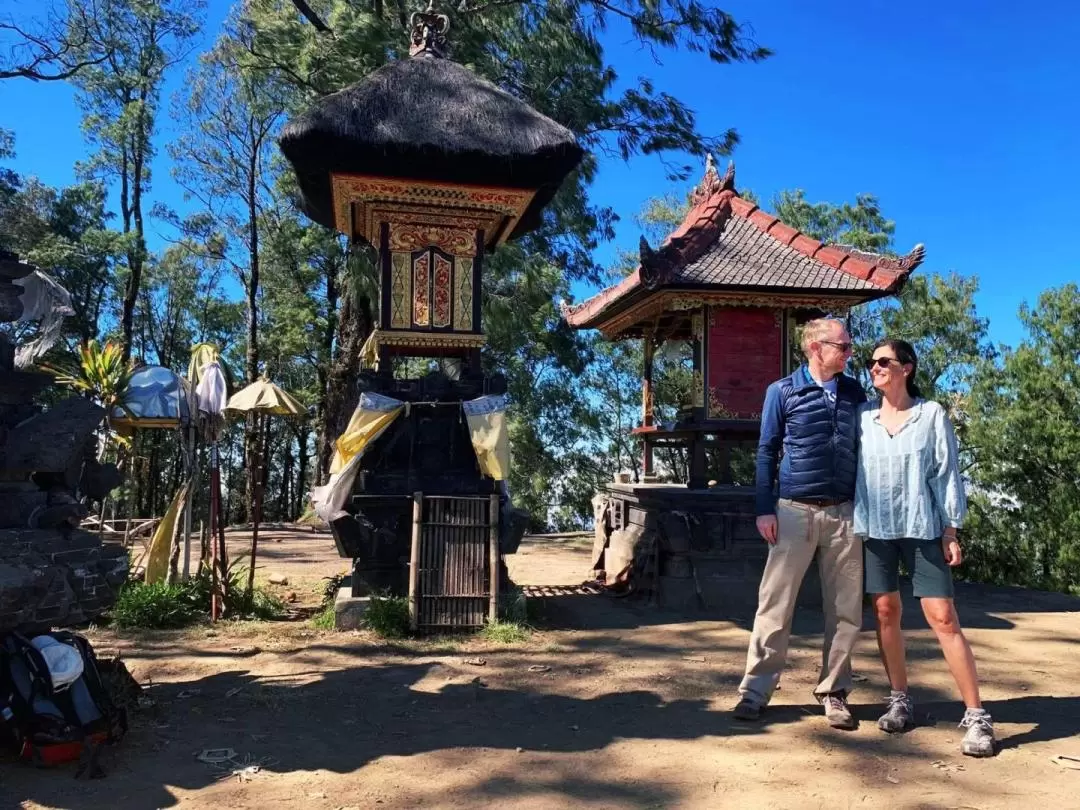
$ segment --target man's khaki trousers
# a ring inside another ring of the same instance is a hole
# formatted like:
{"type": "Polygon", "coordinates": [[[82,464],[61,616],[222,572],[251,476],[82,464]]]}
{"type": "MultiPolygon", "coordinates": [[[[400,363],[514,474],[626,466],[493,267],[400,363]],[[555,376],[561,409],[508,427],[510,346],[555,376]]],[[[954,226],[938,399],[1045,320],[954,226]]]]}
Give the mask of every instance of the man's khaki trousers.
{"type": "Polygon", "coordinates": [[[852,689],[850,657],[861,628],[863,593],[863,569],[862,544],[852,533],[853,505],[849,502],[827,507],[812,506],[780,498],[777,505],[777,542],[770,548],[759,591],[759,601],[748,652],[746,674],[739,688],[739,694],[761,705],[768,703],[778,683],[786,659],[795,604],[802,581],[816,551],[818,556],[825,620],[824,643],[820,681],[813,693],[820,696],[831,692],[852,689]]]}

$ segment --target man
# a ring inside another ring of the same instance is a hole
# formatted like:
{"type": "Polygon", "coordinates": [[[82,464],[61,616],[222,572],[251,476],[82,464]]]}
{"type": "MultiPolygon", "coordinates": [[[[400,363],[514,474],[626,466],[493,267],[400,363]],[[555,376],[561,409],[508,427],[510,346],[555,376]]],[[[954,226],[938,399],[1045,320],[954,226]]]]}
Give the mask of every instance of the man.
{"type": "Polygon", "coordinates": [[[768,386],[763,409],[756,470],[757,529],[769,546],[748,655],[747,666],[734,716],[742,720],[757,720],[773,695],[784,667],[797,593],[814,554],[818,555],[825,619],[823,661],[820,680],[813,693],[822,702],[829,725],[850,730],[855,724],[845,698],[851,687],[850,656],[862,624],[862,548],[852,529],[857,460],[857,408],[866,398],[858,382],[842,373],[851,354],[852,342],[842,321],[822,318],[805,324],[800,345],[808,361],[791,375],[768,386]],[[779,501],[773,496],[779,460],[779,501]]]}

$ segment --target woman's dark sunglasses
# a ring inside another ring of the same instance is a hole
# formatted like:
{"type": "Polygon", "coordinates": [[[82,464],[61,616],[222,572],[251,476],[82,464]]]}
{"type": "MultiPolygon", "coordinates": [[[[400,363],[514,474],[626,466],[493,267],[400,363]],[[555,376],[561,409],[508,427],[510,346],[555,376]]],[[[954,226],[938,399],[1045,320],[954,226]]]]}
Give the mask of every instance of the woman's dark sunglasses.
{"type": "Polygon", "coordinates": [[[900,363],[896,358],[882,357],[877,358],[871,358],[868,365],[872,367],[876,366],[882,368],[888,368],[893,362],[900,363]]]}

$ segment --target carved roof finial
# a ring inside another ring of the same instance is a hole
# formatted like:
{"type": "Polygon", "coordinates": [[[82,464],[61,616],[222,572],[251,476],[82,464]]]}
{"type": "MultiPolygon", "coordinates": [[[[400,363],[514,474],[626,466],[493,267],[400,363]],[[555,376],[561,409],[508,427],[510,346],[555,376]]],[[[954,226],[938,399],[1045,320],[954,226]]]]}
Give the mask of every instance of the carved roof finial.
{"type": "Polygon", "coordinates": [[[450,24],[448,15],[435,12],[435,0],[430,0],[427,9],[422,12],[414,12],[410,18],[410,56],[428,55],[438,57],[446,57],[448,49],[446,35],[450,24]]]}
{"type": "Polygon", "coordinates": [[[729,162],[727,169],[722,177],[718,174],[715,158],[711,153],[706,153],[705,174],[701,181],[691,194],[691,204],[696,205],[708,199],[712,196],[724,190],[735,191],[735,171],[733,162],[729,162]]]}

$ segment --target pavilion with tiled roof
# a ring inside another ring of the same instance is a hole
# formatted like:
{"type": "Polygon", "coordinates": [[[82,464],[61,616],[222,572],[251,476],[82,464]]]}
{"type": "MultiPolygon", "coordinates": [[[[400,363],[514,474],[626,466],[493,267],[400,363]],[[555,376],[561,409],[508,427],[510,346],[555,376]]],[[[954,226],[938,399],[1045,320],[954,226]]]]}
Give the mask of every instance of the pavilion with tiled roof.
{"type": "MultiPolygon", "coordinates": [[[[737,192],[733,165],[721,177],[710,157],[704,178],[691,196],[691,208],[680,226],[655,250],[641,239],[639,267],[624,279],[578,305],[564,308],[564,318],[574,329],[597,328],[608,340],[643,338],[645,343],[642,425],[634,431],[645,443],[644,473],[652,476],[652,447],[658,443],[686,443],[691,451],[689,487],[702,487],[706,481],[705,447],[723,445],[725,439],[755,438],[764,392],[769,383],[790,372],[800,359],[793,340],[799,325],[824,314],[843,315],[854,305],[898,293],[925,255],[921,245],[899,258],[863,252],[844,245],[822,243],[785,224],[737,192]],[[652,362],[655,349],[668,340],[690,341],[693,355],[693,388],[689,405],[673,425],[657,425],[653,415],[652,362]]],[[[730,474],[720,470],[721,483],[730,474]]]]}

